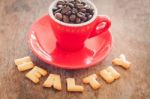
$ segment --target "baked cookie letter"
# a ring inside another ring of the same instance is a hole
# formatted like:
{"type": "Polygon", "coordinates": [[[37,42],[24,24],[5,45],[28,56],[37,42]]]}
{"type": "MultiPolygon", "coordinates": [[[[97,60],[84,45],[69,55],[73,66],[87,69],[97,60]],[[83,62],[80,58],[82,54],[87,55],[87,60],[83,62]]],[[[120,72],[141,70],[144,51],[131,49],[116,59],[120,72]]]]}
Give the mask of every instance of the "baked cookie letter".
{"type": "Polygon", "coordinates": [[[131,63],[130,62],[126,60],[126,58],[124,54],[122,54],[118,57],[120,58],[116,58],[112,60],[112,64],[120,66],[126,69],[128,69],[130,67],[131,63]]]}
{"type": "Polygon", "coordinates": [[[88,77],[83,78],[83,83],[90,84],[90,85],[93,89],[97,89],[101,87],[101,84],[95,79],[97,79],[97,75],[95,74],[91,74],[93,75],[89,75],[88,77]]]}
{"type": "Polygon", "coordinates": [[[35,66],[33,69],[28,72],[25,76],[29,79],[35,83],[38,83],[40,80],[41,76],[45,76],[47,73],[47,71],[39,67],[35,66]]]}
{"type": "Polygon", "coordinates": [[[83,86],[77,85],[75,85],[75,79],[73,78],[68,78],[66,79],[67,83],[67,90],[73,92],[83,92],[84,89],[83,86]]]}
{"type": "Polygon", "coordinates": [[[54,88],[58,90],[62,90],[61,83],[60,75],[54,74],[50,74],[47,79],[44,83],[43,86],[45,87],[49,87],[49,88],[53,86],[53,88],[54,88]]]}
{"type": "Polygon", "coordinates": [[[17,66],[18,70],[21,71],[25,71],[30,69],[34,67],[34,65],[31,59],[31,57],[27,56],[27,57],[16,59],[14,61],[17,66]]]}
{"type": "Polygon", "coordinates": [[[114,80],[119,78],[120,76],[120,75],[113,67],[109,66],[109,67],[100,71],[100,74],[103,79],[108,83],[112,83],[114,80]]]}

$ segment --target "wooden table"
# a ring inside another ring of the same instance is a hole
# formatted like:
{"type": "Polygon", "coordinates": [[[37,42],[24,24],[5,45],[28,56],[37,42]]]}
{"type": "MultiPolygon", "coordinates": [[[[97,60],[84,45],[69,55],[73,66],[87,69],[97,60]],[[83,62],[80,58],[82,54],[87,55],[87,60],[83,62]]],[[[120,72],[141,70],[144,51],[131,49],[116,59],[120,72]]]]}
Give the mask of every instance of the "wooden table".
{"type": "Polygon", "coordinates": [[[54,0],[0,0],[0,63],[0,99],[150,99],[150,0],[93,0],[99,10],[99,14],[104,14],[110,16],[112,21],[112,25],[111,30],[113,38],[113,47],[112,51],[106,59],[101,63],[97,64],[97,66],[82,70],[71,71],[57,68],[50,66],[41,61],[31,53],[30,49],[28,49],[26,33],[33,22],[40,17],[47,14],[49,4],[54,0]],[[80,79],[92,73],[96,73],[106,67],[111,65],[111,60],[119,55],[120,53],[124,53],[127,57],[133,64],[129,70],[125,70],[119,67],[114,67],[121,75],[120,79],[111,84],[106,84],[99,76],[98,81],[102,84],[102,88],[94,91],[90,86],[84,84],[85,90],[83,93],[74,93],[66,92],[66,85],[65,78],[70,77],[76,78],[77,84],[83,85],[80,79]],[[17,70],[14,64],[14,59],[17,58],[27,56],[25,55],[30,55],[33,59],[34,63],[46,69],[51,73],[56,73],[60,74],[62,79],[63,91],[57,91],[53,89],[47,89],[41,87],[46,77],[42,77],[40,84],[35,85],[24,76],[26,72],[22,73],[17,70]]]}

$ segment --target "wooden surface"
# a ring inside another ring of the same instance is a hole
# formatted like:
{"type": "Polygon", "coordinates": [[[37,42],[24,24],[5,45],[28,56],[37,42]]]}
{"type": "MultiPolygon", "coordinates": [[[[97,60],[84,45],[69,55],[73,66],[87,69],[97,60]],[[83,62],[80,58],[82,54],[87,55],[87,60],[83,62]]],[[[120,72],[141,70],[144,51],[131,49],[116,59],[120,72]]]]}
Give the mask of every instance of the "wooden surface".
{"type": "Polygon", "coordinates": [[[78,70],[74,71],[65,70],[49,66],[41,61],[36,57],[32,54],[27,45],[26,34],[33,21],[46,14],[47,15],[48,7],[52,0],[0,0],[0,63],[0,99],[150,99],[150,0],[93,0],[99,10],[99,14],[105,14],[109,16],[112,21],[112,25],[111,30],[113,37],[113,47],[112,51],[106,59],[101,63],[97,64],[97,66],[82,70],[78,70]],[[65,78],[70,77],[75,77],[77,81],[76,83],[83,85],[81,82],[81,79],[89,74],[95,73],[111,64],[111,60],[118,55],[123,52],[127,57],[133,64],[131,68],[126,71],[119,67],[114,67],[121,75],[120,79],[111,84],[107,84],[100,78],[97,79],[102,85],[101,89],[95,91],[88,86],[89,85],[84,85],[85,89],[84,93],[74,93],[66,92],[66,85],[65,78]],[[33,59],[34,63],[41,67],[45,68],[51,73],[56,73],[60,74],[62,79],[63,91],[56,91],[52,89],[48,89],[42,88],[42,84],[46,77],[43,77],[39,85],[35,85],[24,76],[26,72],[22,73],[17,70],[13,62],[14,58],[23,57],[27,55],[30,55],[33,59]]]}

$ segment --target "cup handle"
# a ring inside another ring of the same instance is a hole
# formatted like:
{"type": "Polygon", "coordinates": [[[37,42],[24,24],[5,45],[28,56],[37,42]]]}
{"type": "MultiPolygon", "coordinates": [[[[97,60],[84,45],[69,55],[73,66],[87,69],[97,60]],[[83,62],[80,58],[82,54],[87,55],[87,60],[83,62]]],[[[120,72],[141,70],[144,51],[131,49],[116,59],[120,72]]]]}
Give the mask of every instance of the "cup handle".
{"type": "Polygon", "coordinates": [[[110,20],[107,16],[97,16],[96,20],[95,21],[94,29],[93,30],[89,36],[88,38],[91,38],[103,33],[107,31],[111,25],[111,21],[110,20]],[[99,27],[100,24],[101,26],[102,22],[104,26],[103,27],[99,27]],[[104,25],[104,23],[105,23],[105,24],[104,25]]]}

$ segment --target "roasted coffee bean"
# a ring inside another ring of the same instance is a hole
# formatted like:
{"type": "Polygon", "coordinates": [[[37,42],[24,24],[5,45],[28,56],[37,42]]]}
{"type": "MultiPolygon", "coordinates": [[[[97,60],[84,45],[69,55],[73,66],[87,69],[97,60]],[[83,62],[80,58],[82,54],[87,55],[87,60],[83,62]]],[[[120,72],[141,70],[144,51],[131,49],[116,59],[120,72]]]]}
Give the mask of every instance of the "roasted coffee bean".
{"type": "Polygon", "coordinates": [[[87,9],[87,12],[91,14],[93,14],[93,12],[94,14],[93,9],[87,9]]]}
{"type": "Polygon", "coordinates": [[[81,3],[81,0],[75,0],[76,3],[81,3]]]}
{"type": "Polygon", "coordinates": [[[88,20],[89,20],[94,16],[90,15],[88,16],[88,20]]]}
{"type": "Polygon", "coordinates": [[[84,21],[81,21],[81,23],[84,23],[84,21]]]}
{"type": "Polygon", "coordinates": [[[75,1],[73,0],[71,0],[70,3],[75,4],[75,1]]]}
{"type": "Polygon", "coordinates": [[[85,7],[86,3],[85,2],[81,2],[81,5],[82,3],[85,7]]]}
{"type": "Polygon", "coordinates": [[[68,4],[72,9],[74,6],[74,4],[72,3],[68,3],[68,4]]]}
{"type": "Polygon", "coordinates": [[[73,8],[72,11],[73,14],[75,14],[79,11],[75,8],[73,8]]]}
{"type": "Polygon", "coordinates": [[[72,12],[70,11],[66,12],[65,14],[69,16],[69,14],[70,16],[72,12]]]}
{"type": "Polygon", "coordinates": [[[77,13],[77,16],[81,18],[82,17],[84,17],[79,13],[77,13]]]}
{"type": "Polygon", "coordinates": [[[73,21],[71,22],[75,21],[76,17],[76,15],[70,15],[69,19],[71,20],[69,21],[73,21]]]}
{"type": "Polygon", "coordinates": [[[69,17],[65,15],[63,15],[63,22],[68,23],[69,23],[69,17]]]}
{"type": "Polygon", "coordinates": [[[81,12],[86,12],[86,9],[80,9],[81,12]]]}
{"type": "Polygon", "coordinates": [[[64,1],[66,4],[69,3],[69,0],[64,0],[64,1]]]}
{"type": "Polygon", "coordinates": [[[80,9],[84,8],[84,5],[82,4],[76,4],[76,7],[80,9]]]}
{"type": "Polygon", "coordinates": [[[85,13],[86,16],[89,16],[91,14],[89,13],[85,13]]]}
{"type": "Polygon", "coordinates": [[[58,8],[63,8],[63,5],[57,5],[58,8]]]}
{"type": "Polygon", "coordinates": [[[62,0],[59,0],[57,3],[57,5],[62,5],[66,3],[62,0]]]}
{"type": "Polygon", "coordinates": [[[70,10],[72,9],[68,6],[66,7],[64,7],[61,12],[63,14],[64,14],[70,10]]]}
{"type": "Polygon", "coordinates": [[[83,18],[82,16],[82,19],[84,22],[87,21],[88,18],[84,16],[83,18]]]}
{"type": "Polygon", "coordinates": [[[61,9],[59,9],[55,11],[54,14],[57,13],[61,12],[61,9]]]}
{"type": "Polygon", "coordinates": [[[69,0],[69,2],[75,2],[75,0],[69,0]]]}
{"type": "Polygon", "coordinates": [[[67,4],[65,4],[64,3],[63,8],[67,7],[67,4]]]}
{"type": "Polygon", "coordinates": [[[81,21],[81,19],[80,18],[76,18],[76,23],[80,23],[81,21]]]}
{"type": "Polygon", "coordinates": [[[81,12],[79,12],[78,11],[77,16],[81,18],[85,16],[85,14],[81,12]]]}
{"type": "Polygon", "coordinates": [[[85,10],[86,9],[90,9],[91,7],[90,6],[86,4],[87,5],[84,5],[85,10]]]}
{"type": "Polygon", "coordinates": [[[62,20],[62,14],[60,13],[56,13],[55,15],[56,19],[61,20],[62,20]]]}

